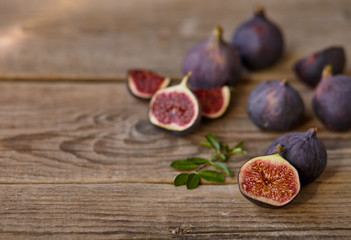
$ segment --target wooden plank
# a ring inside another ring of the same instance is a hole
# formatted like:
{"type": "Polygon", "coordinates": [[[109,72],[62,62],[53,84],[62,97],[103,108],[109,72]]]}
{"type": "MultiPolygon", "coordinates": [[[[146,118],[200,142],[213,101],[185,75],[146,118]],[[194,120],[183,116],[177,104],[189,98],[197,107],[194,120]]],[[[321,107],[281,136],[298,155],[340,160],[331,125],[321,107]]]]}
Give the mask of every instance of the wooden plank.
{"type": "MultiPolygon", "coordinates": [[[[182,58],[189,47],[199,40],[208,36],[214,26],[220,24],[225,28],[225,39],[229,39],[233,31],[239,24],[250,17],[256,1],[223,1],[219,3],[208,0],[199,2],[194,0],[150,0],[145,4],[139,0],[125,0],[121,1],[107,0],[77,0],[73,1],[61,0],[33,0],[24,5],[22,0],[0,0],[0,79],[30,78],[37,77],[52,79],[58,76],[62,78],[100,78],[107,79],[124,76],[125,70],[134,67],[150,68],[172,77],[179,77],[182,58]]],[[[347,51],[351,52],[349,41],[351,34],[349,27],[351,23],[351,6],[348,0],[340,0],[330,1],[326,0],[298,1],[292,0],[284,1],[268,0],[263,3],[267,6],[268,16],[282,27],[286,41],[286,52],[283,60],[274,66],[261,72],[274,72],[282,74],[292,73],[292,64],[302,56],[330,45],[343,44],[347,51]]],[[[351,68],[350,60],[347,69],[351,68]]]]}
{"type": "Polygon", "coordinates": [[[187,190],[181,187],[178,188],[168,184],[127,184],[72,184],[0,185],[0,239],[114,239],[118,238],[161,239],[177,238],[196,239],[239,239],[243,238],[278,239],[290,238],[319,239],[323,238],[342,239],[347,239],[351,230],[351,192],[348,184],[320,184],[314,183],[303,188],[299,196],[289,205],[281,209],[267,209],[256,206],[244,198],[240,193],[236,185],[202,186],[195,190],[187,190]]]}
{"type": "MultiPolygon", "coordinates": [[[[125,182],[165,182],[170,183],[177,172],[168,166],[174,160],[195,156],[209,157],[210,150],[198,144],[206,133],[214,133],[224,142],[233,146],[241,140],[245,140],[249,156],[235,156],[228,163],[235,173],[243,162],[250,157],[262,155],[272,140],[281,134],[259,131],[248,119],[245,108],[247,94],[255,85],[257,81],[246,81],[235,93],[230,110],[223,118],[213,121],[204,121],[198,130],[186,137],[177,137],[156,129],[148,123],[147,116],[148,103],[133,98],[127,91],[123,83],[80,84],[76,83],[0,83],[0,128],[0,183],[16,183],[125,182]]],[[[320,136],[328,148],[329,160],[327,169],[318,181],[344,183],[350,183],[349,174],[351,167],[350,157],[351,153],[351,132],[335,133],[326,130],[313,116],[311,110],[307,106],[306,121],[294,131],[305,131],[310,127],[318,127],[320,136]]],[[[312,91],[298,83],[294,84],[306,97],[306,103],[312,91]]],[[[228,179],[228,182],[235,182],[235,179],[228,179]]]]}

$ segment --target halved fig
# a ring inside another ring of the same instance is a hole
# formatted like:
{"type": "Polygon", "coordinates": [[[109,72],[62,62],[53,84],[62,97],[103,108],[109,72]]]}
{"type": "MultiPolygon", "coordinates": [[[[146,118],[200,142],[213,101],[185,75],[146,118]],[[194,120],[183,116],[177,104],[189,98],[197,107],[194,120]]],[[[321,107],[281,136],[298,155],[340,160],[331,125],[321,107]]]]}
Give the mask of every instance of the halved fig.
{"type": "Polygon", "coordinates": [[[278,153],[275,154],[257,157],[250,160],[243,164],[243,165],[240,169],[238,178],[239,190],[246,198],[259,205],[265,207],[277,208],[285,205],[292,201],[298,194],[300,190],[300,184],[298,172],[293,166],[278,153]]]}
{"type": "Polygon", "coordinates": [[[132,69],[128,71],[127,76],[127,87],[129,91],[130,91],[132,95],[138,98],[148,100],[154,95],[157,90],[164,88],[168,86],[170,82],[170,79],[166,77],[160,75],[152,71],[140,69],[132,69]]]}
{"type": "Polygon", "coordinates": [[[175,134],[181,135],[189,133],[197,127],[201,121],[201,108],[199,102],[197,98],[192,91],[188,88],[187,83],[190,75],[190,71],[183,79],[180,84],[162,89],[156,92],[152,98],[149,107],[149,112],[148,116],[151,123],[156,126],[169,131],[175,134]]]}
{"type": "Polygon", "coordinates": [[[194,92],[198,99],[200,103],[202,111],[202,116],[213,119],[218,118],[224,114],[229,106],[231,93],[229,88],[228,86],[224,86],[222,87],[215,88],[209,89],[202,89],[194,90],[194,92]]]}

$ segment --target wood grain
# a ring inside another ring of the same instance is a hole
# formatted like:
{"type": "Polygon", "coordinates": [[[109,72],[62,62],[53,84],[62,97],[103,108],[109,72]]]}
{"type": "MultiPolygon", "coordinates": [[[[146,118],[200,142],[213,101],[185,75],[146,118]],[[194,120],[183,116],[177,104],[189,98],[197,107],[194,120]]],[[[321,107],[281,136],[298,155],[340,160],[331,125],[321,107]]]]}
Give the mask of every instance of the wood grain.
{"type": "Polygon", "coordinates": [[[69,184],[4,185],[0,185],[0,190],[7,193],[0,196],[0,233],[4,238],[47,239],[114,239],[118,238],[129,239],[136,237],[140,239],[168,239],[172,238],[191,239],[263,239],[299,238],[316,239],[326,238],[331,239],[347,239],[351,230],[350,200],[351,194],[348,184],[319,184],[315,183],[303,188],[300,194],[292,204],[282,209],[271,210],[258,207],[245,199],[240,193],[236,185],[208,186],[202,186],[195,190],[190,191],[167,184],[145,184],[141,183],[129,184],[69,184]]]}
{"type": "MultiPolygon", "coordinates": [[[[248,81],[240,86],[241,91],[235,91],[231,107],[224,117],[215,121],[203,121],[202,125],[192,134],[186,137],[177,137],[155,128],[148,123],[147,116],[148,104],[131,97],[123,83],[80,84],[76,83],[0,83],[0,92],[4,93],[0,97],[0,124],[2,128],[0,136],[0,150],[1,154],[0,183],[25,183],[134,182],[172,182],[176,172],[168,166],[174,160],[195,156],[208,157],[212,151],[198,144],[206,133],[211,132],[216,134],[220,140],[233,146],[241,140],[245,140],[249,156],[236,155],[228,163],[236,173],[241,164],[250,157],[262,155],[272,140],[282,133],[261,132],[249,121],[245,108],[247,95],[256,83],[248,81]]],[[[318,127],[320,137],[327,145],[329,160],[327,169],[318,181],[350,183],[348,176],[351,169],[350,156],[351,132],[335,133],[327,131],[316,119],[310,109],[306,109],[306,122],[294,130],[305,131],[311,127],[318,127]]],[[[311,91],[300,84],[295,84],[308,99],[311,91]]],[[[228,182],[236,182],[233,178],[228,182]]]]}
{"type": "MultiPolygon", "coordinates": [[[[77,0],[73,1],[63,0],[31,0],[29,4],[23,4],[21,0],[0,0],[0,75],[3,79],[43,77],[51,79],[59,77],[71,79],[73,77],[81,78],[106,79],[123,76],[127,69],[135,67],[149,68],[172,77],[179,77],[182,58],[187,50],[197,41],[208,36],[214,26],[221,24],[225,30],[225,38],[229,40],[235,28],[251,16],[257,1],[223,1],[219,4],[209,0],[202,1],[176,0],[169,1],[149,0],[147,5],[140,0],[123,0],[119,1],[109,0],[77,0]]],[[[351,6],[348,0],[329,1],[325,0],[298,1],[292,0],[284,1],[268,0],[263,2],[267,9],[268,16],[280,25],[284,32],[286,43],[285,61],[262,71],[267,73],[274,72],[282,74],[292,73],[291,66],[299,58],[330,45],[344,45],[347,51],[351,52],[350,44],[351,34],[348,30],[351,23],[351,6]]],[[[347,67],[350,69],[351,61],[347,67]]]]}

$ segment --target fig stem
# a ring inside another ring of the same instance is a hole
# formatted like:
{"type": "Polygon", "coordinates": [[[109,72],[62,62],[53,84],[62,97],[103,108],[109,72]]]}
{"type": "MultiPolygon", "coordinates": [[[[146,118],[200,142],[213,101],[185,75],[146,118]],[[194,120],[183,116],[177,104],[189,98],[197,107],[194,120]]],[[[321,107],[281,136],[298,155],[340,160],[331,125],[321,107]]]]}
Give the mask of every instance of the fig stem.
{"type": "Polygon", "coordinates": [[[187,84],[188,80],[192,73],[190,70],[183,78],[180,84],[181,85],[185,87],[187,87],[187,84]]]}
{"type": "Polygon", "coordinates": [[[280,156],[283,151],[284,146],[280,144],[276,146],[275,149],[280,156]]]}
{"type": "Polygon", "coordinates": [[[264,5],[258,4],[256,6],[255,14],[254,12],[255,16],[264,17],[265,17],[265,8],[262,6],[264,5]]]}
{"type": "Polygon", "coordinates": [[[214,28],[212,34],[212,39],[213,43],[218,44],[222,41],[223,31],[222,27],[220,26],[218,26],[214,28]]]}
{"type": "Polygon", "coordinates": [[[316,136],[317,132],[317,128],[312,128],[308,129],[306,136],[307,135],[309,137],[316,136]]]}
{"type": "Polygon", "coordinates": [[[331,65],[326,65],[323,70],[322,74],[322,78],[328,77],[332,76],[332,70],[333,70],[331,65]]]}
{"type": "Polygon", "coordinates": [[[288,81],[286,80],[288,79],[284,78],[281,80],[281,84],[283,85],[286,85],[288,81]]]}

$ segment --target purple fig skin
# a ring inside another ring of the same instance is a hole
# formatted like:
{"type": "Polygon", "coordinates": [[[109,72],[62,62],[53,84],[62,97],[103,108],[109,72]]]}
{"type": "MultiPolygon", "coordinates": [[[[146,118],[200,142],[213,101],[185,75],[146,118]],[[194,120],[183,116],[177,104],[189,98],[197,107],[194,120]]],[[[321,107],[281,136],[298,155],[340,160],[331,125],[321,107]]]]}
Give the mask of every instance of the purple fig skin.
{"type": "Polygon", "coordinates": [[[241,24],[237,30],[234,33],[231,40],[232,45],[238,50],[243,64],[245,66],[249,69],[254,70],[265,68],[273,64],[282,56],[284,48],[284,41],[282,33],[276,24],[268,20],[265,16],[264,10],[263,8],[259,8],[251,19],[241,24]]]}
{"type": "Polygon", "coordinates": [[[272,154],[277,152],[276,147],[279,145],[283,145],[283,150],[281,153],[282,157],[283,157],[293,165],[297,170],[299,174],[301,185],[306,185],[312,182],[319,177],[326,167],[327,163],[327,152],[325,147],[322,141],[316,137],[317,128],[312,128],[305,132],[292,132],[284,134],[274,140],[271,144],[266,150],[266,154],[272,154]]]}
{"type": "Polygon", "coordinates": [[[332,76],[331,74],[331,70],[326,67],[323,78],[314,91],[313,95],[312,104],[313,109],[318,119],[329,129],[335,131],[345,131],[351,129],[351,78],[345,75],[339,74],[332,76]]]}
{"type": "Polygon", "coordinates": [[[333,70],[333,74],[342,73],[344,69],[346,60],[344,49],[341,47],[336,46],[334,47],[330,47],[317,52],[297,61],[294,66],[294,71],[296,75],[299,79],[314,88],[319,82],[321,80],[323,68],[327,65],[331,65],[333,70]]]}
{"type": "Polygon", "coordinates": [[[304,114],[304,104],[302,99],[298,92],[285,81],[275,80],[267,81],[261,83],[252,90],[248,99],[247,109],[248,115],[252,122],[259,127],[265,130],[274,131],[285,131],[291,129],[299,124],[304,114]]]}
{"type": "Polygon", "coordinates": [[[189,71],[193,72],[189,80],[189,86],[193,89],[209,89],[219,87],[226,85],[230,86],[234,86],[238,83],[241,74],[242,68],[238,52],[235,48],[223,40],[222,35],[222,29],[218,27],[214,29],[212,36],[197,43],[189,49],[182,62],[182,70],[185,75],[189,71]]]}

